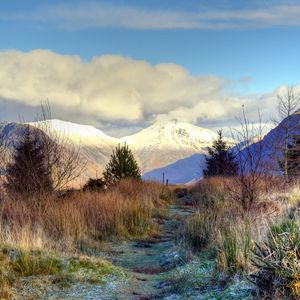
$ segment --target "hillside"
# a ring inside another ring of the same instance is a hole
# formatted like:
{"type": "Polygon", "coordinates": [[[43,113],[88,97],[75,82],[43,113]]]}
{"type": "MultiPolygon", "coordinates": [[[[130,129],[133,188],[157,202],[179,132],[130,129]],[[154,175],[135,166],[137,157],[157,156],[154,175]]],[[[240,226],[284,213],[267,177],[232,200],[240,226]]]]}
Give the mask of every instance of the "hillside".
{"type": "Polygon", "coordinates": [[[300,115],[299,111],[280,122],[275,128],[270,131],[260,140],[250,145],[249,150],[243,149],[241,152],[242,155],[247,156],[246,152],[250,150],[254,157],[261,159],[262,163],[259,164],[265,169],[275,174],[281,172],[278,162],[283,156],[283,152],[285,139],[285,128],[289,128],[290,143],[292,141],[292,137],[296,135],[300,135],[300,115]],[[257,153],[261,153],[261,155],[257,155],[257,153]]]}

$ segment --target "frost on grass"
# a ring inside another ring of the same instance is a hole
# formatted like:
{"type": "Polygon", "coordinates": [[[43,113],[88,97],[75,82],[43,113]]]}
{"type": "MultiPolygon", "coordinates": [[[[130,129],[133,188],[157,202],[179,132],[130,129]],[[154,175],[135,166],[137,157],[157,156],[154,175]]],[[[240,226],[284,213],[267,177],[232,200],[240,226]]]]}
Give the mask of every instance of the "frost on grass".
{"type": "Polygon", "coordinates": [[[33,299],[112,299],[115,293],[123,287],[127,282],[127,274],[110,263],[102,259],[84,258],[69,258],[64,260],[64,269],[60,272],[54,275],[42,276],[33,276],[20,278],[19,284],[14,287],[14,299],[27,299],[29,296],[33,299]]]}
{"type": "Polygon", "coordinates": [[[203,256],[196,258],[189,263],[174,270],[171,275],[171,280],[173,283],[172,294],[164,298],[166,300],[189,299],[210,300],[229,299],[233,299],[237,300],[242,299],[248,300],[253,299],[252,292],[253,294],[253,288],[247,280],[238,274],[231,278],[222,278],[222,275],[216,276],[215,271],[214,260],[203,256]]]}

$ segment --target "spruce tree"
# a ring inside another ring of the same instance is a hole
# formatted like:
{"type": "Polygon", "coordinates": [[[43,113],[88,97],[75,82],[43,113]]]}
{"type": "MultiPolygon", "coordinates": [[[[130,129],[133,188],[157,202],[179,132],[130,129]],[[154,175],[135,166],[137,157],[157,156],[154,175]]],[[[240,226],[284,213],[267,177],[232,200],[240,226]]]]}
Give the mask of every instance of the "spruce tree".
{"type": "Polygon", "coordinates": [[[132,178],[137,180],[141,180],[141,175],[140,170],[131,150],[129,149],[128,145],[125,144],[122,146],[119,144],[113,152],[110,159],[109,163],[107,165],[103,174],[104,179],[107,185],[110,185],[119,181],[125,178],[132,178]]]}
{"type": "MultiPolygon", "coordinates": [[[[300,174],[300,136],[297,136],[293,138],[293,142],[288,144],[287,157],[287,170],[288,178],[291,179],[291,177],[299,176],[300,174]]],[[[285,171],[285,164],[283,159],[279,161],[279,164],[282,170],[285,171]]]]}
{"type": "Polygon", "coordinates": [[[226,142],[223,137],[222,130],[219,130],[217,139],[213,141],[213,146],[208,148],[208,156],[206,156],[206,168],[204,171],[204,177],[219,176],[233,176],[238,174],[238,168],[237,163],[234,155],[230,150],[226,142]]]}
{"type": "Polygon", "coordinates": [[[38,137],[38,134],[32,131],[28,125],[23,133],[23,136],[20,142],[16,145],[12,162],[8,165],[7,169],[6,184],[5,183],[6,189],[11,196],[21,198],[31,198],[41,196],[42,194],[51,192],[53,188],[51,174],[47,168],[45,162],[45,156],[43,152],[43,147],[38,137]]]}

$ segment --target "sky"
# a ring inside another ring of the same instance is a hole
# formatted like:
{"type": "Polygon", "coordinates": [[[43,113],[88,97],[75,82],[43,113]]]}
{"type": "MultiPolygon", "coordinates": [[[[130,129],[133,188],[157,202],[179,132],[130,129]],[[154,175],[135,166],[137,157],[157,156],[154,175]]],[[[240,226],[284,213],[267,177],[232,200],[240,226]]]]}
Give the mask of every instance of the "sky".
{"type": "Polygon", "coordinates": [[[213,129],[237,126],[242,105],[253,122],[257,117],[257,110],[261,111],[266,122],[276,113],[276,93],[284,93],[285,85],[294,85],[296,91],[300,90],[299,82],[300,66],[300,1],[258,0],[241,1],[237,0],[147,0],[118,0],[104,1],[74,0],[70,1],[44,0],[12,0],[0,2],[0,119],[14,121],[21,119],[33,120],[41,101],[49,101],[53,117],[69,121],[92,125],[114,136],[126,135],[145,127],[158,120],[177,119],[213,129]]]}

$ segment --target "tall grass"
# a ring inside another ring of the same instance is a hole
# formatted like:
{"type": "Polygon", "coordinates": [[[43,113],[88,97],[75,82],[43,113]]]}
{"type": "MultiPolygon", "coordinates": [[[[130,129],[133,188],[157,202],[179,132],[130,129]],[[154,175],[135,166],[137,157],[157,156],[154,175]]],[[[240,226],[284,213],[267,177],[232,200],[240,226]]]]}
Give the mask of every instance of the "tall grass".
{"type": "Polygon", "coordinates": [[[162,199],[163,187],[155,183],[137,182],[125,179],[112,189],[101,193],[97,192],[76,192],[63,199],[54,197],[45,199],[41,202],[6,199],[0,203],[0,244],[12,245],[24,249],[57,248],[61,250],[73,250],[84,242],[126,238],[136,236],[143,236],[149,234],[153,228],[152,217],[152,210],[166,204],[162,199]]]}
{"type": "MultiPolygon", "coordinates": [[[[242,201],[236,201],[235,193],[239,191],[236,178],[227,178],[218,177],[205,179],[198,183],[190,190],[197,208],[197,212],[187,220],[184,229],[183,235],[190,246],[199,250],[206,248],[212,249],[217,253],[216,262],[217,270],[231,274],[241,271],[246,271],[253,270],[251,259],[253,247],[254,243],[263,241],[267,235],[269,225],[280,219],[279,215],[284,213],[276,202],[269,200],[271,195],[280,192],[268,188],[271,186],[276,186],[277,179],[273,182],[266,184],[260,183],[261,189],[260,198],[247,210],[244,209],[242,201]]],[[[281,185],[278,184],[281,194],[282,192],[281,185]]]]}
{"type": "Polygon", "coordinates": [[[217,221],[218,216],[216,212],[212,210],[208,211],[198,211],[186,221],[183,233],[184,241],[189,244],[193,248],[199,251],[207,247],[211,244],[214,239],[217,228],[217,221]]]}
{"type": "Polygon", "coordinates": [[[267,240],[264,243],[256,244],[253,261],[258,270],[253,277],[253,281],[257,286],[261,297],[276,299],[300,299],[300,224],[299,220],[286,220],[279,224],[272,226],[267,240]]]}
{"type": "Polygon", "coordinates": [[[223,231],[219,238],[218,244],[218,248],[217,265],[219,270],[224,272],[235,273],[239,271],[248,271],[250,266],[250,258],[252,243],[251,233],[248,227],[243,224],[233,225],[233,224],[225,231],[223,231]]]}

